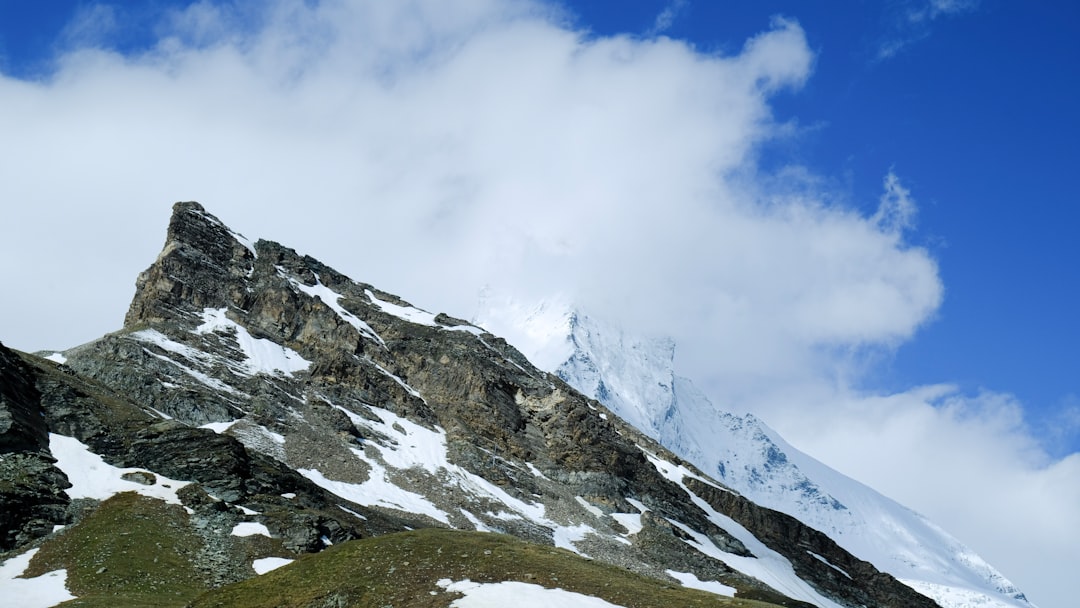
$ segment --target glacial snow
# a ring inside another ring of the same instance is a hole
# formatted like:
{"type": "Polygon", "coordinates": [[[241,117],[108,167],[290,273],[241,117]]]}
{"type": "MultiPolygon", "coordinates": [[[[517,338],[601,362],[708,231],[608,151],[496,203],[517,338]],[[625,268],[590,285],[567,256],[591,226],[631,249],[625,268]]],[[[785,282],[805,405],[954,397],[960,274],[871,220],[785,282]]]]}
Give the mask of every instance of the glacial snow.
{"type": "Polygon", "coordinates": [[[667,340],[635,336],[577,312],[559,298],[533,306],[485,294],[476,322],[505,337],[538,366],[557,375],[582,392],[604,403],[615,413],[694,465],[761,505],[788,514],[825,533],[851,553],[871,563],[948,608],[1033,608],[1014,585],[968,548],[922,516],[795,449],[761,421],[750,415],[738,416],[716,407],[688,380],[674,374],[674,344],[667,340]]]}

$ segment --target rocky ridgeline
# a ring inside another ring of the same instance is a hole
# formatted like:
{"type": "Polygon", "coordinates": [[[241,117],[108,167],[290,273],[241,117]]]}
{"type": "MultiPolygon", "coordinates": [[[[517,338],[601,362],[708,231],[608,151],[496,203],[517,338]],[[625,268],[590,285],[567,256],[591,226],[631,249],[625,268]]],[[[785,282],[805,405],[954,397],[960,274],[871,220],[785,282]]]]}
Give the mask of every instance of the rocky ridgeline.
{"type": "Polygon", "coordinates": [[[63,365],[0,349],[0,449],[2,550],[20,547],[81,516],[86,505],[68,505],[65,476],[50,463],[47,432],[76,438],[113,465],[192,482],[179,493],[208,549],[195,556],[213,586],[255,575],[248,564],[255,550],[227,530],[244,521],[266,525],[281,556],[319,550],[332,543],[410,528],[434,526],[495,531],[565,548],[654,577],[670,579],[669,570],[736,587],[741,595],[796,606],[822,597],[843,606],[935,606],[933,602],[844,552],[828,538],[791,518],[760,507],[711,480],[552,375],[539,371],[503,340],[450,316],[431,314],[271,241],[248,242],[195,203],[176,203],[162,254],[137,280],[137,290],[122,330],[66,352],[63,365]],[[723,559],[780,562],[802,579],[805,589],[776,588],[723,559]]]}

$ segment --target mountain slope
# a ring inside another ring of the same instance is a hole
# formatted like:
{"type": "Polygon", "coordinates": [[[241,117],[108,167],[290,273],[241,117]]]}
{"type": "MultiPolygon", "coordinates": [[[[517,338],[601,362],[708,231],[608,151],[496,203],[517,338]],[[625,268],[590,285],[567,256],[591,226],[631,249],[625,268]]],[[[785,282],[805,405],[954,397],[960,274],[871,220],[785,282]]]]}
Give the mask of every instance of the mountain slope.
{"type": "MultiPolygon", "coordinates": [[[[351,541],[422,527],[501,533],[574,552],[657,580],[788,606],[935,606],[933,602],[848,554],[829,538],[782,514],[759,506],[711,479],[555,377],[538,369],[504,341],[467,322],[428,312],[271,241],[249,242],[194,203],[176,204],[161,255],[141,276],[122,330],[45,359],[6,353],[1,372],[17,380],[4,405],[16,427],[34,440],[13,442],[5,454],[36,454],[35,466],[56,468],[55,481],[28,493],[40,515],[8,524],[3,531],[16,552],[37,544],[28,575],[66,572],[69,590],[88,604],[175,588],[175,577],[189,571],[209,590],[253,578],[276,564],[351,541]],[[179,562],[163,573],[154,525],[142,532],[150,542],[133,542],[110,512],[146,516],[167,529],[179,562]]],[[[10,468],[13,479],[26,477],[20,465],[10,468]]]]}
{"type": "Polygon", "coordinates": [[[825,533],[852,554],[866,560],[950,608],[986,606],[1031,608],[1021,592],[997,571],[954,538],[923,517],[817,461],[786,443],[778,434],[752,415],[739,416],[717,409],[689,380],[674,374],[674,345],[670,340],[642,338],[582,314],[560,301],[530,308],[490,297],[481,306],[481,322],[519,339],[528,352],[541,352],[548,367],[577,389],[597,399],[674,452],[758,504],[785,513],[825,533]]]}

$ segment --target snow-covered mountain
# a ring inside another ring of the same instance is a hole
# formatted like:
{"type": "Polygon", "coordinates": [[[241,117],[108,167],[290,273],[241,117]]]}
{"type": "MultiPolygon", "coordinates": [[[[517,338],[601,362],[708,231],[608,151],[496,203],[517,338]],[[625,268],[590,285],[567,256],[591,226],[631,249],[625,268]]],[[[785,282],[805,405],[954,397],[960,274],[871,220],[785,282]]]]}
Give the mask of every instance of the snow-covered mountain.
{"type": "MultiPolygon", "coordinates": [[[[471,595],[474,581],[585,594],[618,606],[649,608],[740,605],[833,608],[933,608],[940,605],[846,551],[827,535],[783,513],[760,506],[673,453],[602,405],[536,366],[502,338],[466,321],[428,312],[272,241],[248,241],[195,203],[176,203],[162,253],[139,277],[123,328],[79,347],[35,355],[0,348],[0,599],[43,608],[75,595],[82,604],[117,606],[288,606],[449,605],[451,593],[471,595]]],[[[620,407],[639,425],[660,397],[685,394],[661,362],[673,352],[670,342],[628,344],[620,375],[596,366],[591,377],[603,380],[608,399],[649,394],[648,400],[620,407]]],[[[537,355],[557,361],[564,346],[537,355]]]]}
{"type": "Polygon", "coordinates": [[[591,396],[678,455],[758,504],[788,514],[832,537],[839,545],[948,608],[1033,608],[1021,591],[988,563],[928,519],[797,450],[753,414],[737,415],[716,407],[690,380],[674,373],[675,344],[671,339],[642,337],[581,313],[565,300],[554,299],[530,306],[490,292],[483,294],[475,322],[504,335],[538,365],[554,373],[586,395],[591,396]]]}

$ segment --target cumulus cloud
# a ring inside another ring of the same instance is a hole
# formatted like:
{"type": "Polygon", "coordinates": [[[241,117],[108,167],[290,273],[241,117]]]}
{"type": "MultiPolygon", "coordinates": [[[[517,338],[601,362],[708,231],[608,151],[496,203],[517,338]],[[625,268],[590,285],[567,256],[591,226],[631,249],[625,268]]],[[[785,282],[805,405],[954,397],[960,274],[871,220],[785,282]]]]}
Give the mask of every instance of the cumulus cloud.
{"type": "MultiPolygon", "coordinates": [[[[496,287],[526,301],[557,295],[648,332],[676,337],[681,371],[708,387],[721,406],[755,410],[798,445],[930,514],[949,497],[982,515],[942,522],[968,542],[1014,530],[1033,530],[1054,520],[1068,526],[1073,497],[1054,480],[1075,479],[1077,462],[1047,460],[1015,416],[1015,403],[934,388],[881,397],[855,391],[868,352],[887,351],[909,339],[936,311],[944,293],[934,258],[906,240],[917,210],[911,192],[893,172],[886,174],[878,210],[870,216],[832,202],[837,198],[797,170],[764,176],[754,162],[762,148],[788,132],[772,118],[768,100],[779,91],[796,90],[811,76],[814,58],[798,23],[777,18],[733,55],[704,54],[666,37],[591,36],[571,28],[559,9],[534,2],[487,0],[273,2],[199,2],[158,19],[156,43],[141,53],[117,53],[105,28],[56,57],[54,72],[32,81],[0,75],[0,201],[0,269],[7,283],[0,316],[0,341],[27,350],[73,346],[119,328],[137,275],[159,252],[172,201],[197,200],[239,232],[284,243],[427,308],[469,317],[483,286],[496,287]],[[1015,499],[989,500],[996,475],[1036,495],[1047,519],[1035,522],[1006,521],[1015,499]]],[[[1008,574],[1019,564],[987,555],[1008,574]]]]}
{"type": "Polygon", "coordinates": [[[791,442],[834,467],[917,509],[975,550],[1027,593],[1032,602],[1056,606],[1073,592],[1064,564],[1075,564],[1080,557],[1080,453],[1054,459],[1025,424],[1021,405],[1010,395],[985,391],[968,395],[949,385],[918,387],[898,394],[878,395],[816,387],[786,388],[756,406],[763,417],[777,422],[777,430],[791,442]]]}

